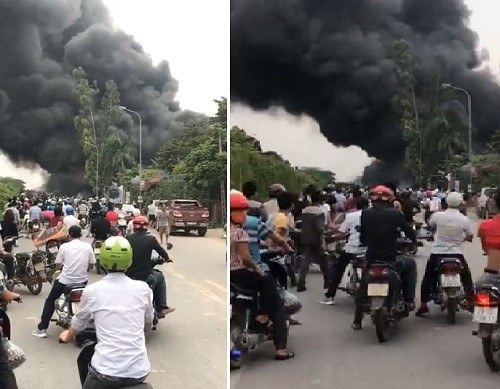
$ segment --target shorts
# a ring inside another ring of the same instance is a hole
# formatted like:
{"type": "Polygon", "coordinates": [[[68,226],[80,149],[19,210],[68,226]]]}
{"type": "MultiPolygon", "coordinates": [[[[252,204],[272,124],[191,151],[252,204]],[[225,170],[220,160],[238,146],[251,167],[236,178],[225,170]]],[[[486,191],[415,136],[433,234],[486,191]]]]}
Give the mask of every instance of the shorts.
{"type": "Polygon", "coordinates": [[[170,232],[170,229],[168,225],[166,226],[159,226],[158,229],[159,234],[164,234],[168,236],[170,232]]]}
{"type": "Polygon", "coordinates": [[[154,222],[156,220],[156,216],[153,214],[149,214],[148,216],[149,222],[154,222]]]}

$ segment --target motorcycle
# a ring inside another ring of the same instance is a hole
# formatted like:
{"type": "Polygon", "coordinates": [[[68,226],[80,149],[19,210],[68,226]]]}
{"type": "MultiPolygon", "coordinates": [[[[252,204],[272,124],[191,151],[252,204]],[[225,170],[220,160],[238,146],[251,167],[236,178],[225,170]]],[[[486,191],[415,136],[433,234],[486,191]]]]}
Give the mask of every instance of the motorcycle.
{"type": "Polygon", "coordinates": [[[87,216],[85,215],[80,215],[79,218],[79,224],[82,229],[86,228],[87,226],[87,216]]]}
{"type": "Polygon", "coordinates": [[[125,217],[119,217],[117,223],[117,231],[116,235],[119,236],[126,237],[127,221],[125,217]]]}
{"type": "Polygon", "coordinates": [[[393,328],[399,320],[409,315],[409,311],[404,301],[402,291],[402,281],[398,271],[392,264],[384,262],[375,262],[367,267],[366,275],[367,291],[367,301],[364,310],[369,311],[376,330],[377,337],[380,343],[386,342],[389,338],[393,328]]]}
{"type": "MultiPolygon", "coordinates": [[[[43,283],[46,278],[46,272],[44,258],[44,253],[37,251],[30,253],[27,252],[23,253],[18,253],[13,256],[14,260],[14,278],[7,281],[6,286],[8,290],[13,291],[14,286],[26,285],[31,294],[38,295],[42,290],[43,283]]],[[[4,241],[4,243],[14,243],[21,237],[17,236],[18,237],[7,237],[4,241]]]]}
{"type": "Polygon", "coordinates": [[[98,240],[94,240],[92,244],[93,249],[96,260],[96,264],[95,265],[97,274],[101,274],[104,269],[101,268],[100,261],[100,252],[103,242],[104,241],[98,240]]]}
{"type": "Polygon", "coordinates": [[[491,284],[484,284],[477,287],[475,299],[473,318],[473,322],[478,323],[478,329],[472,332],[472,335],[480,338],[482,342],[483,353],[485,360],[491,371],[496,372],[500,371],[500,324],[498,312],[500,303],[500,290],[495,286],[491,284]]]}
{"type": "Polygon", "coordinates": [[[441,257],[437,268],[439,276],[437,291],[433,298],[434,303],[440,306],[442,311],[447,310],[447,320],[448,324],[455,324],[456,320],[456,312],[459,308],[459,304],[465,297],[464,291],[460,276],[463,267],[459,259],[450,255],[441,257]]]}
{"type": "Polygon", "coordinates": [[[350,262],[348,273],[348,280],[344,286],[339,286],[338,289],[344,291],[349,295],[355,297],[360,287],[361,282],[363,274],[363,270],[365,266],[365,253],[358,253],[360,254],[355,254],[355,256],[350,262]]]}
{"type": "MultiPolygon", "coordinates": [[[[172,260],[166,261],[162,258],[155,252],[153,252],[151,259],[151,263],[153,270],[153,271],[160,272],[162,271],[156,268],[157,265],[161,265],[165,263],[172,262],[174,262],[172,260]]],[[[154,316],[151,330],[156,330],[159,320],[156,310],[155,308],[154,311],[154,316]]],[[[173,246],[170,242],[167,246],[167,250],[170,250],[173,246]]],[[[152,285],[147,282],[151,289],[154,289],[152,285]]],[[[155,305],[155,301],[153,301],[153,306],[155,305]]]]}

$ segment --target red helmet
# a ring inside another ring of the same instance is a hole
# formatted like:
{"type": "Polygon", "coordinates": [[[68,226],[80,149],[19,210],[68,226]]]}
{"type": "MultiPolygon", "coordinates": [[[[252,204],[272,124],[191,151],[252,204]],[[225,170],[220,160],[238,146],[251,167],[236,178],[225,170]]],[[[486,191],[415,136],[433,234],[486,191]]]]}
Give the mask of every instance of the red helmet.
{"type": "Polygon", "coordinates": [[[393,199],[394,195],[394,194],[391,189],[387,187],[382,185],[379,185],[371,189],[370,194],[370,199],[373,201],[383,201],[387,202],[393,199]]]}
{"type": "Polygon", "coordinates": [[[148,223],[149,225],[148,218],[145,216],[136,216],[132,221],[134,230],[147,230],[148,228],[148,223]]]}
{"type": "Polygon", "coordinates": [[[243,195],[243,193],[236,191],[231,191],[230,194],[230,209],[233,210],[244,210],[248,209],[249,205],[247,198],[243,195]]]}

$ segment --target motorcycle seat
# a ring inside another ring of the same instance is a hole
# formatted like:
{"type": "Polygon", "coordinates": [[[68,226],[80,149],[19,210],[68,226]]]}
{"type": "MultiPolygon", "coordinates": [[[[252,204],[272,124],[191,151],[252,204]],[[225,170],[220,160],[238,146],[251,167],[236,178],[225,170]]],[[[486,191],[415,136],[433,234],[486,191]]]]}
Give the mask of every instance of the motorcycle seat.
{"type": "Polygon", "coordinates": [[[242,287],[236,284],[231,282],[230,287],[231,291],[249,296],[254,296],[256,293],[256,291],[249,289],[242,288],[242,287]]]}
{"type": "Polygon", "coordinates": [[[73,284],[71,285],[66,285],[63,293],[66,295],[67,294],[71,293],[72,290],[80,288],[84,288],[87,286],[84,284],[73,284]]]}

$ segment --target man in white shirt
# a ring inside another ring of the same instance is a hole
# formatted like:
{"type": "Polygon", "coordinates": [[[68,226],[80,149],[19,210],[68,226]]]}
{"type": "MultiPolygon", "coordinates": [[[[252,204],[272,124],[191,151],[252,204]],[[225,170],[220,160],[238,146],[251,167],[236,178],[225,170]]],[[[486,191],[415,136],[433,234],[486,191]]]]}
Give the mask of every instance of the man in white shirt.
{"type": "Polygon", "coordinates": [[[73,226],[79,226],[80,222],[79,219],[74,216],[74,211],[73,207],[67,205],[66,210],[66,215],[63,219],[63,223],[66,230],[68,230],[73,226]]]}
{"type": "Polygon", "coordinates": [[[452,192],[447,197],[446,201],[448,208],[442,212],[437,212],[432,215],[429,222],[430,227],[436,228],[435,239],[431,250],[431,254],[427,264],[421,287],[421,305],[415,315],[421,316],[428,312],[427,304],[431,299],[431,295],[437,284],[439,275],[437,270],[440,260],[444,257],[454,256],[461,261],[463,268],[461,275],[463,286],[469,301],[472,297],[474,292],[474,288],[470,270],[463,254],[463,243],[466,241],[472,242],[473,236],[473,224],[467,217],[460,213],[458,208],[462,202],[462,196],[457,192],[452,192]]]}
{"type": "MultiPolygon", "coordinates": [[[[126,276],[123,272],[132,264],[132,249],[129,242],[121,237],[111,237],[106,240],[101,249],[101,266],[107,269],[109,274],[99,281],[86,287],[83,292],[78,310],[72,320],[70,329],[60,334],[60,341],[66,343],[74,339],[77,334],[85,329],[89,321],[93,317],[98,338],[88,371],[87,377],[83,385],[83,389],[109,388],[115,388],[135,385],[143,382],[150,373],[151,366],[147,354],[145,342],[144,329],[150,329],[153,321],[153,294],[146,282],[133,280],[126,276]]],[[[85,369],[86,365],[81,359],[83,351],[79,359],[79,369],[85,369]]]]}
{"type": "Polygon", "coordinates": [[[361,247],[359,228],[361,224],[361,218],[362,210],[368,207],[369,203],[367,198],[363,197],[356,198],[356,204],[357,210],[352,212],[347,213],[344,221],[340,226],[337,235],[336,234],[337,239],[344,239],[348,237],[347,243],[345,247],[345,251],[337,260],[331,269],[331,273],[328,280],[329,284],[328,290],[325,294],[325,299],[319,302],[322,304],[327,305],[334,305],[336,292],[344,274],[345,270],[349,264],[355,257],[357,255],[366,253],[366,247],[361,247]]]}
{"type": "Polygon", "coordinates": [[[147,208],[148,210],[148,218],[150,227],[155,228],[156,217],[156,213],[157,209],[153,201],[147,208]]]}
{"type": "Polygon", "coordinates": [[[93,266],[96,262],[93,249],[90,243],[81,241],[82,232],[80,226],[72,226],[69,230],[70,241],[61,245],[55,261],[57,271],[62,268],[59,278],[55,280],[52,288],[45,302],[38,328],[31,333],[34,337],[47,338],[46,330],[48,327],[54,311],[54,303],[63,293],[66,285],[85,284],[89,281],[87,271],[92,270],[93,266]]]}

